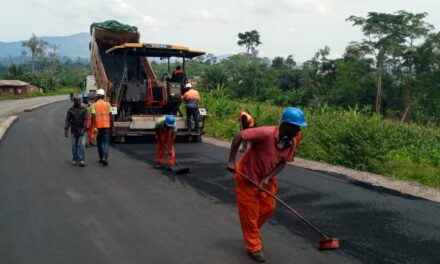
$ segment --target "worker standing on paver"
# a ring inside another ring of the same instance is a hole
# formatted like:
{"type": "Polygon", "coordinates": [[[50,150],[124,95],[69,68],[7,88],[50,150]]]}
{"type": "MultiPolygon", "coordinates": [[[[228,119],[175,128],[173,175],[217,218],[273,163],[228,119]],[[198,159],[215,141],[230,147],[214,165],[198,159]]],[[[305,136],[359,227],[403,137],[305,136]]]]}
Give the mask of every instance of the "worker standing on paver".
{"type": "Polygon", "coordinates": [[[87,145],[85,146],[95,146],[94,141],[94,128],[92,125],[92,115],[91,113],[93,105],[90,103],[89,98],[89,94],[86,92],[84,92],[83,95],[83,103],[85,107],[86,107],[88,111],[87,126],[87,145]]]}
{"type": "Polygon", "coordinates": [[[86,166],[85,159],[85,152],[86,132],[87,114],[87,110],[81,103],[81,99],[78,96],[73,98],[74,105],[68,110],[65,121],[65,137],[70,136],[68,131],[70,126],[71,137],[72,151],[72,165],[78,165],[82,167],[86,166]]]}
{"type": "Polygon", "coordinates": [[[193,117],[195,125],[195,129],[198,134],[200,132],[199,127],[199,114],[198,109],[200,98],[199,92],[192,88],[192,87],[191,83],[187,83],[184,87],[189,90],[187,90],[182,97],[182,101],[184,101],[186,106],[186,110],[187,124],[188,132],[191,132],[192,125],[191,122],[191,117],[193,117]]]}
{"type": "Polygon", "coordinates": [[[277,191],[277,183],[276,176],[284,167],[286,162],[292,161],[301,138],[301,127],[307,126],[302,110],[295,107],[287,107],[282,114],[281,123],[279,126],[269,126],[249,129],[239,132],[234,138],[231,146],[227,169],[234,173],[236,185],[236,202],[240,219],[241,226],[247,250],[251,258],[258,262],[264,262],[265,260],[262,248],[260,229],[274,211],[276,206],[275,200],[262,191],[239,174],[238,171],[248,176],[256,182],[260,183],[260,186],[275,194],[277,191]],[[252,146],[244,153],[237,164],[235,164],[237,152],[242,140],[250,141],[252,146]]]}
{"type": "MultiPolygon", "coordinates": [[[[240,129],[241,131],[245,130],[249,128],[254,128],[255,124],[253,119],[251,115],[243,109],[240,109],[239,116],[238,121],[239,119],[240,129]]],[[[246,141],[242,141],[241,148],[240,150],[243,152],[247,149],[248,145],[248,142],[246,141]]]]}
{"type": "Polygon", "coordinates": [[[166,151],[168,153],[168,164],[171,170],[175,171],[175,150],[174,143],[176,136],[177,128],[175,118],[171,115],[167,115],[157,119],[155,127],[156,132],[157,148],[157,154],[155,162],[155,168],[161,168],[163,164],[163,157],[166,151]]]}
{"type": "Polygon", "coordinates": [[[97,94],[97,100],[91,110],[92,116],[92,126],[98,129],[97,142],[97,146],[99,157],[99,161],[102,165],[107,166],[108,164],[108,158],[110,141],[111,135],[115,133],[114,123],[111,106],[108,102],[104,101],[105,93],[104,89],[98,89],[97,94]]]}

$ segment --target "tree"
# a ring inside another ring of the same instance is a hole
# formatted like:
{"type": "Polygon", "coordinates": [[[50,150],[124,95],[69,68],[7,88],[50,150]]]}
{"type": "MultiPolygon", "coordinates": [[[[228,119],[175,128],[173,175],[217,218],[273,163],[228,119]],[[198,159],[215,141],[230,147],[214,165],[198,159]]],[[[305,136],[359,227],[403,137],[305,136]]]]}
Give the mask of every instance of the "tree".
{"type": "Polygon", "coordinates": [[[286,65],[291,68],[294,68],[296,65],[296,63],[294,59],[293,55],[288,55],[285,61],[286,65]]]}
{"type": "Polygon", "coordinates": [[[217,58],[214,54],[210,53],[209,52],[206,56],[204,63],[210,65],[217,63],[217,58]]]}
{"type": "Polygon", "coordinates": [[[417,100],[412,101],[412,94],[415,83],[415,76],[414,70],[417,53],[416,52],[418,45],[416,45],[416,41],[427,36],[430,30],[434,27],[422,20],[427,16],[427,13],[414,14],[404,11],[399,11],[398,14],[401,20],[402,31],[401,33],[405,41],[401,46],[401,52],[402,62],[400,66],[403,71],[404,76],[404,85],[402,91],[402,113],[401,122],[408,122],[410,119],[410,109],[417,100]]]}
{"type": "Polygon", "coordinates": [[[41,39],[38,39],[34,33],[32,33],[32,37],[28,40],[22,42],[22,47],[29,48],[31,52],[32,72],[33,73],[35,73],[35,61],[44,55],[45,51],[45,50],[49,44],[49,43],[41,39]]]}
{"type": "Polygon", "coordinates": [[[278,70],[285,68],[285,62],[283,57],[275,57],[272,61],[272,65],[271,67],[278,70]]]}
{"type": "Polygon", "coordinates": [[[355,16],[351,16],[345,20],[348,21],[352,21],[354,26],[361,26],[362,31],[366,38],[360,43],[353,42],[355,44],[362,45],[370,53],[374,55],[376,60],[377,86],[375,105],[375,112],[381,113],[383,77],[384,69],[386,62],[404,40],[404,38],[401,33],[401,20],[398,14],[389,14],[385,13],[369,12],[367,18],[355,16]]]}
{"type": "Polygon", "coordinates": [[[18,64],[13,64],[8,68],[8,72],[7,77],[9,79],[22,79],[22,78],[25,74],[25,69],[22,65],[18,64]]]}
{"type": "Polygon", "coordinates": [[[237,44],[240,46],[245,46],[247,54],[251,54],[250,53],[251,50],[255,50],[255,46],[256,47],[263,43],[260,40],[260,35],[258,31],[257,30],[253,30],[251,31],[247,31],[243,33],[238,33],[239,42],[238,40],[237,44]]]}

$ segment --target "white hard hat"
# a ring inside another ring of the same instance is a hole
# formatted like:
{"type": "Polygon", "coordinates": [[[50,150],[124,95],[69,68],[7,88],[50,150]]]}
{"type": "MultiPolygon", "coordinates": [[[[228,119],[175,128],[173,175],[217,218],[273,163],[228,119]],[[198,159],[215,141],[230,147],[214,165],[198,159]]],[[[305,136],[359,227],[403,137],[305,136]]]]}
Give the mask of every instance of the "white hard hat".
{"type": "Polygon", "coordinates": [[[185,86],[185,88],[191,88],[192,87],[191,83],[187,83],[185,86]]]}
{"type": "Polygon", "coordinates": [[[97,94],[98,95],[105,96],[105,92],[104,89],[98,89],[97,94]]]}

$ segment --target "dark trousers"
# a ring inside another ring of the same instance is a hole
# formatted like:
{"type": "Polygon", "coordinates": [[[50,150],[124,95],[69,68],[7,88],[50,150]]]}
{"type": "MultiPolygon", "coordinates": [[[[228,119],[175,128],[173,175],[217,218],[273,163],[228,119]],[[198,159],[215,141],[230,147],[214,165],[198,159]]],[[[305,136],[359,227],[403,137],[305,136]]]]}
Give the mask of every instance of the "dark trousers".
{"type": "Polygon", "coordinates": [[[110,139],[110,128],[99,128],[98,131],[97,140],[96,138],[97,144],[97,146],[100,160],[103,159],[107,160],[108,158],[109,149],[110,139]]]}
{"type": "Polygon", "coordinates": [[[193,117],[195,124],[195,129],[198,130],[199,128],[199,113],[198,108],[188,108],[187,106],[186,110],[187,120],[187,128],[190,129],[192,128],[191,123],[191,117],[193,117]]]}

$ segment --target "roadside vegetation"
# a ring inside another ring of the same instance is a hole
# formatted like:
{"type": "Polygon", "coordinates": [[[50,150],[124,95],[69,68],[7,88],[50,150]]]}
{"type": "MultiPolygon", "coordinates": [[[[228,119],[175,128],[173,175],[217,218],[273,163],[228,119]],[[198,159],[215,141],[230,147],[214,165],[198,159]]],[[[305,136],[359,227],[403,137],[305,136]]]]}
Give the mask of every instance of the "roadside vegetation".
{"type": "MultiPolygon", "coordinates": [[[[325,104],[312,107],[304,107],[306,118],[309,124],[303,131],[303,136],[298,153],[299,157],[370,172],[405,180],[413,181],[430,186],[440,188],[440,130],[435,127],[429,127],[412,124],[401,124],[395,121],[386,119],[376,114],[371,114],[367,110],[357,108],[347,109],[331,107],[325,104]]],[[[235,100],[225,96],[217,90],[202,93],[203,104],[208,110],[206,133],[211,136],[230,141],[239,130],[238,119],[238,112],[241,106],[248,110],[255,119],[258,126],[279,124],[279,119],[284,107],[266,103],[235,100]]]]}

